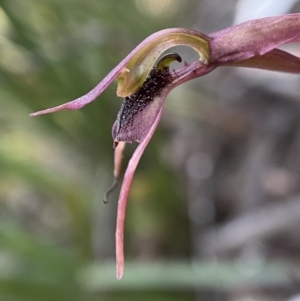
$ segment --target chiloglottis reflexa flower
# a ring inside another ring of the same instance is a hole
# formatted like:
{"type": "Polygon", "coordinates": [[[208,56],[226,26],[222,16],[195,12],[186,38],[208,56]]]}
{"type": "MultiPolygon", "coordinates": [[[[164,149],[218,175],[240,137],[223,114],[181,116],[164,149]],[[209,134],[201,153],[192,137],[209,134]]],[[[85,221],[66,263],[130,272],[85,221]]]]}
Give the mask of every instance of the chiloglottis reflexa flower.
{"type": "Polygon", "coordinates": [[[300,13],[292,14],[253,20],[206,35],[200,32],[179,28],[174,28],[162,30],[151,35],[140,44],[111,71],[96,87],[86,94],[74,100],[58,106],[31,114],[30,117],[54,112],[65,109],[76,110],[81,108],[96,99],[113,80],[117,79],[118,83],[117,95],[125,98],[113,128],[113,135],[115,150],[115,167],[114,172],[115,184],[120,172],[122,152],[126,142],[135,142],[139,143],[128,164],[119,195],[116,234],[116,251],[117,279],[122,278],[124,267],[124,225],[127,201],[134,173],[138,163],[161,118],[165,100],[170,91],[180,84],[195,78],[203,76],[218,67],[226,66],[255,68],[300,74],[300,62],[299,58],[277,48],[283,44],[300,42],[300,13]],[[199,60],[189,63],[185,63],[182,67],[171,72],[168,67],[169,63],[173,61],[180,61],[179,55],[171,54],[162,59],[153,67],[161,55],[170,48],[179,45],[184,45],[197,51],[199,55],[199,60]]]}

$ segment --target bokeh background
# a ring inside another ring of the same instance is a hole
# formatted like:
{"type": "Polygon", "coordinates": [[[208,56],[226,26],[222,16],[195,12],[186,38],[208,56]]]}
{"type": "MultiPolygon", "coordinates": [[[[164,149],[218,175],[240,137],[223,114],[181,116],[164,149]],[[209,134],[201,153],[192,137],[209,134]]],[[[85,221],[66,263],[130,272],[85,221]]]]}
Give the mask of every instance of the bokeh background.
{"type": "MultiPolygon", "coordinates": [[[[78,111],[65,111],[29,119],[29,113],[69,101],[85,93],[93,87],[142,40],[155,31],[169,27],[184,27],[209,33],[252,18],[300,11],[300,2],[293,0],[228,1],[208,0],[88,0],[0,0],[0,284],[0,301],[173,300],[263,300],[300,300],[300,76],[246,69],[220,68],[205,77],[196,79],[177,88],[168,98],[163,118],[138,167],[130,195],[126,226],[126,266],[122,281],[115,280],[114,237],[118,191],[113,194],[108,205],[103,204],[103,193],[112,181],[113,159],[111,129],[122,100],[115,96],[116,84],[111,85],[96,101],[78,111]]],[[[188,62],[198,58],[193,51],[180,46],[176,51],[188,62]]],[[[300,45],[290,45],[286,50],[300,57],[300,45]]],[[[128,161],[136,145],[131,145],[126,149],[124,161],[128,161]]]]}

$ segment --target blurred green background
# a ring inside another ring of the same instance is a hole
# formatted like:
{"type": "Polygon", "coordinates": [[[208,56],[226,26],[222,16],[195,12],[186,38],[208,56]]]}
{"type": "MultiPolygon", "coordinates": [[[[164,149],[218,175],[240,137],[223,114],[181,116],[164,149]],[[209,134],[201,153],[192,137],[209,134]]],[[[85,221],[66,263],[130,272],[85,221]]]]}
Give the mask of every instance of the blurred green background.
{"type": "MultiPolygon", "coordinates": [[[[169,27],[185,27],[208,33],[228,26],[241,17],[242,1],[195,0],[184,1],[178,0],[0,0],[0,185],[0,301],[29,300],[33,301],[88,300],[293,300],[299,300],[300,276],[300,135],[299,76],[251,70],[235,70],[224,68],[177,88],[169,97],[162,120],[139,165],[130,195],[126,226],[126,262],[124,278],[120,281],[115,280],[114,237],[118,191],[113,194],[108,205],[103,204],[103,194],[112,181],[113,157],[111,129],[122,100],[115,96],[116,84],[111,85],[96,101],[78,111],[65,111],[29,119],[29,113],[60,104],[81,96],[93,87],[141,41],[153,32],[169,27]]],[[[187,62],[198,58],[193,51],[180,47],[176,50],[187,62]]],[[[292,1],[285,12],[300,11],[298,1],[292,1]]],[[[124,163],[128,161],[136,145],[131,145],[126,149],[124,163]]],[[[255,7],[258,12],[270,1],[261,0],[255,7]]],[[[288,50],[299,56],[300,47],[293,44],[288,50]]]]}

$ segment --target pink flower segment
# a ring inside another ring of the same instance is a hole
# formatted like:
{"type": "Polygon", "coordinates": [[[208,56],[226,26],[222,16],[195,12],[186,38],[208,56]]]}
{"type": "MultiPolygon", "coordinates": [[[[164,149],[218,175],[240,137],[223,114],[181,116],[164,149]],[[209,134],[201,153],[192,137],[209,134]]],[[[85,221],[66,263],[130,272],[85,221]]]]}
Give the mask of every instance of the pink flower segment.
{"type": "MultiPolygon", "coordinates": [[[[116,236],[117,279],[122,278],[124,267],[124,226],[127,200],[136,167],[161,118],[165,100],[169,92],[177,86],[194,78],[202,76],[210,72],[218,66],[228,66],[256,68],[300,74],[300,59],[275,47],[288,43],[300,42],[300,13],[287,15],[253,20],[207,35],[195,31],[178,28],[166,29],[155,33],[148,37],[140,44],[125,58],[94,88],[86,94],[74,100],[56,107],[29,114],[35,116],[54,112],[65,109],[76,110],[81,108],[96,99],[112,81],[119,77],[119,86],[120,91],[119,95],[132,94],[142,87],[144,81],[150,70],[143,71],[146,64],[153,66],[153,52],[156,60],[166,49],[176,45],[186,45],[198,51],[201,60],[189,64],[185,63],[183,67],[170,74],[170,81],[158,93],[151,104],[144,113],[136,116],[143,116],[136,127],[131,129],[131,133],[126,133],[126,142],[138,142],[139,144],[130,160],[125,173],[119,197],[118,206],[116,236]],[[136,80],[137,84],[129,88],[125,86],[125,81],[120,80],[122,74],[134,82],[136,80]],[[139,126],[143,127],[143,135],[139,135],[139,139],[135,139],[134,132],[141,132],[139,126]],[[141,84],[137,81],[142,79],[141,84]]],[[[121,158],[125,140],[118,138],[115,142],[115,178],[119,178],[121,158]]]]}

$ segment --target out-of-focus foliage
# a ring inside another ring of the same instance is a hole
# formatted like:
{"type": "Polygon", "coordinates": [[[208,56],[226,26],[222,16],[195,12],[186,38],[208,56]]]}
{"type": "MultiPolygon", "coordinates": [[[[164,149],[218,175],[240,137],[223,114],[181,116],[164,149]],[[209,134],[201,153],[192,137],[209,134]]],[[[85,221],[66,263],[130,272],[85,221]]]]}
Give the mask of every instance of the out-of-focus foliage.
{"type": "MultiPolygon", "coordinates": [[[[145,300],[240,300],[249,296],[256,300],[286,300],[296,294],[299,287],[299,273],[293,263],[300,261],[300,218],[299,183],[300,179],[299,134],[299,76],[275,75],[268,72],[221,69],[204,78],[178,88],[169,96],[164,119],[145,153],[134,180],[127,219],[126,253],[129,263],[122,282],[115,280],[114,260],[115,194],[108,205],[102,204],[102,196],[112,177],[113,154],[111,128],[121,102],[115,95],[116,84],[111,86],[98,100],[78,111],[66,111],[34,118],[27,117],[31,112],[63,103],[82,95],[94,86],[139,42],[154,31],[169,27],[183,27],[200,30],[207,33],[230,25],[234,18],[235,0],[221,6],[219,1],[139,0],[132,1],[102,0],[0,0],[0,194],[0,300],[10,300],[129,300],[133,298],[145,300]],[[174,263],[165,266],[164,261],[174,263]]],[[[177,49],[186,61],[198,56],[181,47],[177,49]]],[[[135,146],[129,146],[125,158],[125,162],[135,146]]],[[[299,47],[290,50],[299,54],[299,47]]]]}

